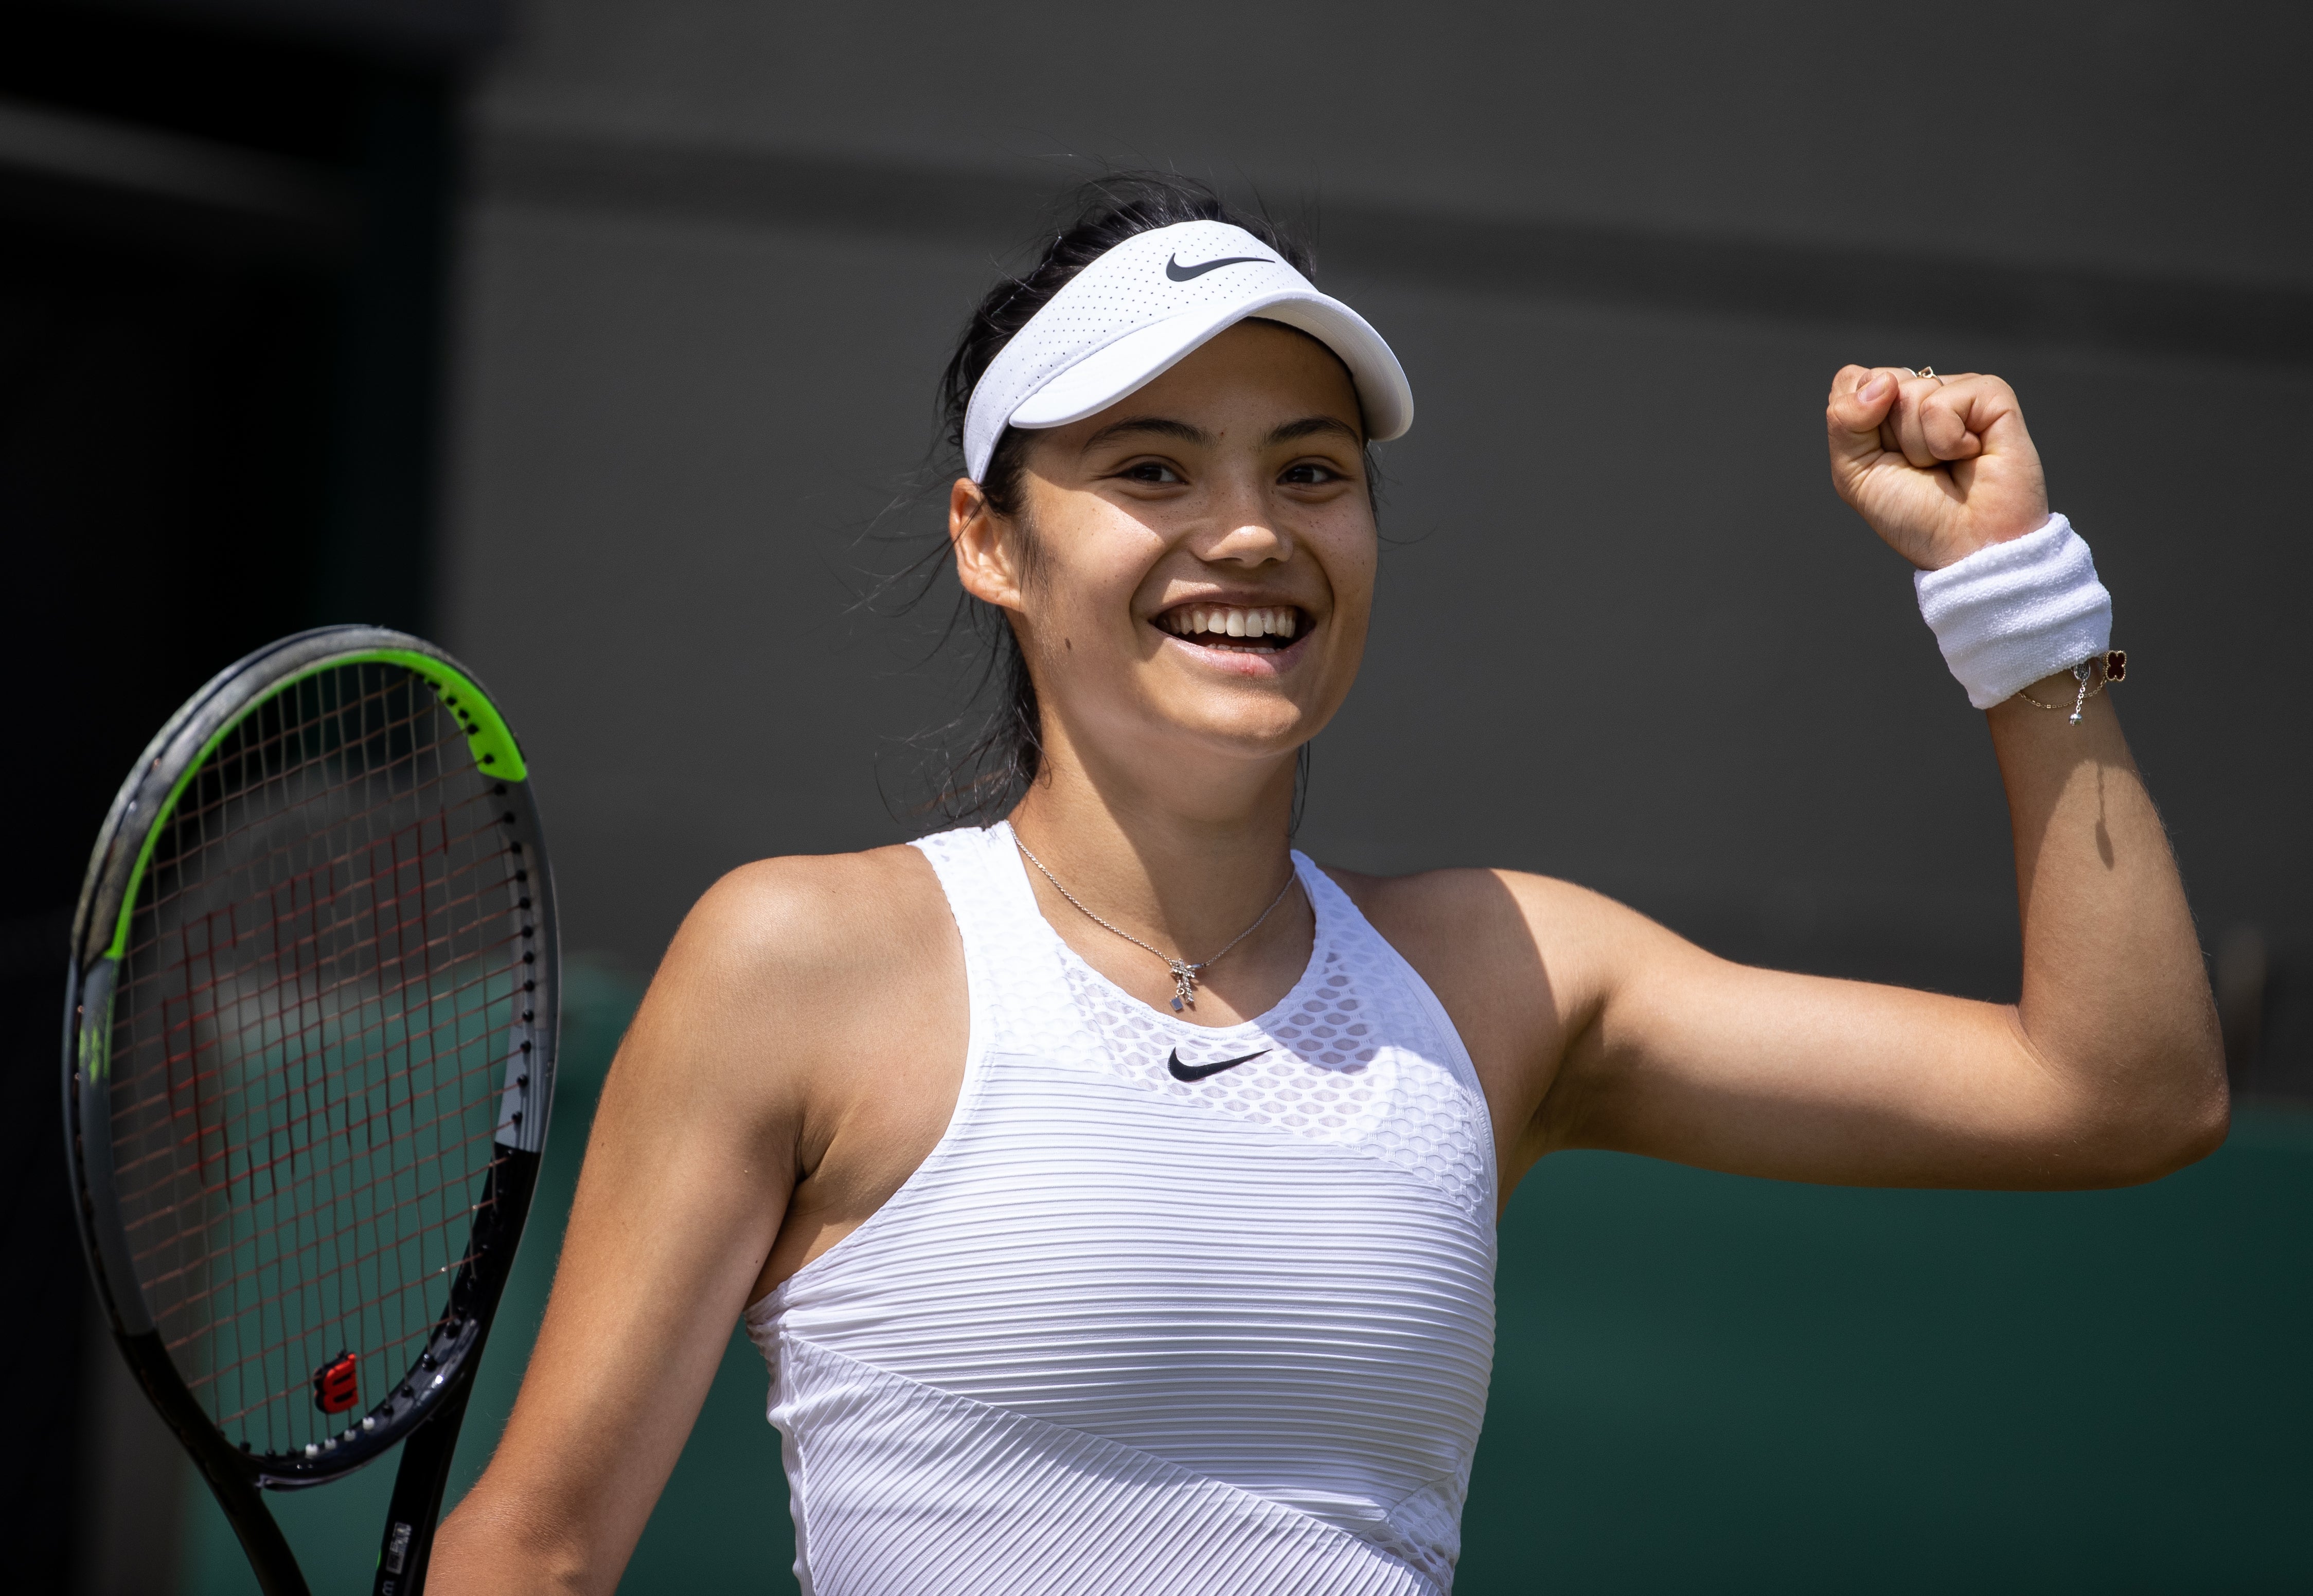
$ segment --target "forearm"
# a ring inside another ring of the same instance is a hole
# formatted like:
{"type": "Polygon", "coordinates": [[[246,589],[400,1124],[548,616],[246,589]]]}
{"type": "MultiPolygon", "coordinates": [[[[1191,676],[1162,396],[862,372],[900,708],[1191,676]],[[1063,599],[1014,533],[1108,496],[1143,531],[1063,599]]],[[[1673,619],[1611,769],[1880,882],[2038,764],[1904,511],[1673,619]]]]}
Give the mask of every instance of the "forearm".
{"type": "Polygon", "coordinates": [[[444,1596],[515,1592],[541,1596],[614,1592],[677,1459],[712,1381],[725,1343],[724,1293],[679,1277],[652,1276],[647,1265],[630,1258],[618,1259],[656,1302],[716,1302],[707,1312],[639,1313],[584,1277],[551,1305],[513,1415],[488,1469],[441,1529],[429,1588],[444,1596]]]}
{"type": "Polygon", "coordinates": [[[2023,965],[2018,1015],[2023,1035],[2037,1060],[2072,1102],[2084,1135],[2115,1162],[2115,1172],[2155,1176],[2205,1153],[2222,1139],[2227,1107],[2221,1038],[2191,914],[2164,829],[2126,747],[2110,691],[2088,700],[2080,725],[2068,719],[2075,683],[2067,675],[2034,685],[2030,697],[2066,706],[2053,712],[2014,698],[1987,712],[2011,809],[2023,936],[2023,965]]]}

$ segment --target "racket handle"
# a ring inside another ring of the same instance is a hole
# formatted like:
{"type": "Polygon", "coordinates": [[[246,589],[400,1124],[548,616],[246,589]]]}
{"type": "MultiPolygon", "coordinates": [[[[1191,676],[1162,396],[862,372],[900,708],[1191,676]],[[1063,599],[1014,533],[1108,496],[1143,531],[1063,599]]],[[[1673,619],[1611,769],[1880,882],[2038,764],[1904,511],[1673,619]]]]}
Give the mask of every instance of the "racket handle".
{"type": "Polygon", "coordinates": [[[470,1375],[446,1395],[436,1413],[404,1442],[381,1549],[372,1596],[422,1596],[435,1533],[447,1479],[473,1382],[470,1375]]]}

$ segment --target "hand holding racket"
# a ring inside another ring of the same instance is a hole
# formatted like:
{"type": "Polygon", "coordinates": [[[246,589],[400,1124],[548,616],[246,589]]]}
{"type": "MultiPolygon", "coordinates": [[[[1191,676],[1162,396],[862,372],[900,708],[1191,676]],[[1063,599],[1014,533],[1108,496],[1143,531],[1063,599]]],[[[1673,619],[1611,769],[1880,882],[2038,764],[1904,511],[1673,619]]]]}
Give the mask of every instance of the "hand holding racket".
{"type": "Polygon", "coordinates": [[[100,836],[75,923],[65,1064],[66,1125],[84,1245],[123,1355],[215,1494],[269,1596],[308,1589],[259,1492],[328,1484],[406,1441],[381,1547],[374,1596],[418,1596],[471,1380],[528,1212],[551,1101],[558,964],[550,875],[521,751],[503,718],[464,669],[430,644],[379,627],[336,627],[292,637],[247,657],[210,682],[163,728],[123,786],[100,836]]]}

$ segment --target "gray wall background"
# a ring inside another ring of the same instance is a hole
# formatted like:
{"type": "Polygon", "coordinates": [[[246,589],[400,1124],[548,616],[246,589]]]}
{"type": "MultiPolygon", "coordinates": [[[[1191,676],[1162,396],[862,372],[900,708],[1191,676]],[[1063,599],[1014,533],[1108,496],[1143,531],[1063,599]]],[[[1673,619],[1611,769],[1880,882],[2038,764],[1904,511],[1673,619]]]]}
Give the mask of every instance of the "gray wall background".
{"type": "MultiPolygon", "coordinates": [[[[1109,162],[1174,167],[1263,197],[1316,233],[1320,283],[1359,305],[1400,350],[1421,408],[1413,434],[1383,452],[1390,483],[1380,615],[1359,691],[1318,746],[1304,846],[1366,870],[1482,862],[1550,871],[1613,891],[1734,956],[2010,995],[2016,934],[2004,813],[1985,736],[1915,616],[1905,568],[1829,492],[1819,427],[1827,378],[1846,359],[1998,371],[2018,383],[2062,508],[2094,543],[2135,669],[2121,699],[2176,837],[2208,943],[2265,949],[2274,978],[2235,983],[2235,1008],[2265,1028],[2247,1082],[2272,1092],[2313,1083],[2300,605],[2309,568],[2300,478],[2313,405],[2313,228],[2302,76],[2313,22],[2297,6],[2015,5],[1943,22],[1827,4],[1250,7],[1188,0],[1149,13],[1040,4],[805,8],[712,0],[535,0],[474,101],[441,627],[511,709],[547,787],[572,945],[647,970],[689,903],[720,872],[763,854],[853,849],[908,835],[885,797],[910,791],[907,738],[955,713],[958,661],[853,601],[901,546],[859,535],[926,455],[936,373],[971,303],[1043,226],[1054,194],[1109,162]]],[[[903,510],[880,533],[932,533],[937,522],[903,510]]]]}

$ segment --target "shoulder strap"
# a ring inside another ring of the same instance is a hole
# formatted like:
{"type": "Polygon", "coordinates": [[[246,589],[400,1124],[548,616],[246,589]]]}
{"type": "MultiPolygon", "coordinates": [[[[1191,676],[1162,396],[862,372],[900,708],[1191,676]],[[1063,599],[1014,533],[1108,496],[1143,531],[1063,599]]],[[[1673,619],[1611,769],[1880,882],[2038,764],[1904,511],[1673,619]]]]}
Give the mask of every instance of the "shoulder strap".
{"type": "Polygon", "coordinates": [[[1312,900],[1322,905],[1321,922],[1329,922],[1340,946],[1360,956],[1358,961],[1388,979],[1402,1004],[1402,1013],[1389,1017],[1394,1026],[1412,1026],[1429,1032],[1435,1059],[1447,1064],[1469,1090],[1482,1092],[1474,1066],[1452,1020],[1427,982],[1362,914],[1351,898],[1306,856],[1296,849],[1292,858],[1312,900]]]}
{"type": "Polygon", "coordinates": [[[975,1055],[983,1048],[999,1051],[1035,1050],[1031,1041],[1048,1039],[1054,1020],[1075,1025],[1075,1004],[1062,980],[1057,953],[1057,939],[1038,908],[1008,824],[1001,822],[985,829],[963,828],[928,837],[913,844],[927,855],[938,876],[963,941],[972,1009],[975,1055]]]}

